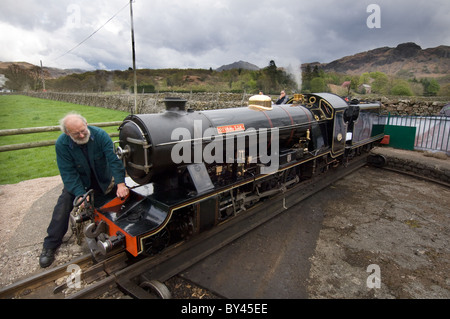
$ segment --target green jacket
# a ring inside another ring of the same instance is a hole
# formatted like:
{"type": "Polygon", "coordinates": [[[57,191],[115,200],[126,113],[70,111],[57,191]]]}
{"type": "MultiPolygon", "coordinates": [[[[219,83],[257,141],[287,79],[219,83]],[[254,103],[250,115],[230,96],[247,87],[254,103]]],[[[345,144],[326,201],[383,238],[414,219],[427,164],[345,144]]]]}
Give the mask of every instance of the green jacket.
{"type": "MultiPolygon", "coordinates": [[[[57,163],[64,186],[68,192],[76,196],[83,195],[89,190],[91,182],[91,170],[89,164],[80,147],[66,134],[61,134],[57,140],[55,147],[56,151],[57,163]]],[[[125,170],[121,161],[114,152],[113,144],[110,137],[104,130],[91,126],[87,126],[91,134],[90,139],[87,145],[89,158],[90,163],[95,173],[100,187],[105,192],[110,184],[113,176],[116,185],[125,181],[125,170]]]]}

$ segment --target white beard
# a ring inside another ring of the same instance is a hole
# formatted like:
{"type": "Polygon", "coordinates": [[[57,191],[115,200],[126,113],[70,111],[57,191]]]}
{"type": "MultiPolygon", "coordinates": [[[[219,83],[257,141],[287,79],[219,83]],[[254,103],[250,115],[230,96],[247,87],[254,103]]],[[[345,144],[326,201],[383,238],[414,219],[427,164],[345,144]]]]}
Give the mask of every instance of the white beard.
{"type": "Polygon", "coordinates": [[[87,135],[82,139],[78,139],[71,136],[70,136],[73,141],[77,144],[79,145],[83,145],[88,143],[90,138],[90,132],[88,128],[87,132],[88,131],[87,135]]]}

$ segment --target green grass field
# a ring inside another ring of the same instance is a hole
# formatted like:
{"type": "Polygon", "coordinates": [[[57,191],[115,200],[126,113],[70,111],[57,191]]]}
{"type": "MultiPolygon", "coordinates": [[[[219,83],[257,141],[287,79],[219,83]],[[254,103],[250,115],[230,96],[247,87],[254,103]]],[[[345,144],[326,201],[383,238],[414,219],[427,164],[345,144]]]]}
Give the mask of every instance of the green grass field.
{"type": "MultiPolygon", "coordinates": [[[[59,125],[59,120],[69,112],[74,111],[83,115],[89,123],[117,121],[122,120],[129,114],[125,112],[55,101],[16,95],[0,95],[0,129],[6,129],[50,126],[59,125]]],[[[56,158],[54,146],[43,147],[12,151],[0,152],[0,184],[10,184],[22,181],[41,177],[54,176],[59,174],[56,162],[56,158]]],[[[0,145],[6,145],[48,140],[56,140],[62,132],[47,132],[45,133],[40,133],[6,136],[0,137],[0,145]]],[[[117,127],[107,127],[103,129],[109,133],[117,132],[117,127]]]]}

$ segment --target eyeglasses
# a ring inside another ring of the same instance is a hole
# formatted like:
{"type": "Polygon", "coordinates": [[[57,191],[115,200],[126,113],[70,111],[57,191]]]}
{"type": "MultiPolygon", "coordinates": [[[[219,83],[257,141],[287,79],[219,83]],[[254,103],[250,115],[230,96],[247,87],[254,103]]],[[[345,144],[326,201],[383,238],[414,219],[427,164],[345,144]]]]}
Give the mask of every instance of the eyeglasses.
{"type": "Polygon", "coordinates": [[[69,136],[70,135],[74,137],[78,137],[82,135],[84,136],[88,134],[88,129],[86,128],[78,132],[69,132],[69,136]]]}

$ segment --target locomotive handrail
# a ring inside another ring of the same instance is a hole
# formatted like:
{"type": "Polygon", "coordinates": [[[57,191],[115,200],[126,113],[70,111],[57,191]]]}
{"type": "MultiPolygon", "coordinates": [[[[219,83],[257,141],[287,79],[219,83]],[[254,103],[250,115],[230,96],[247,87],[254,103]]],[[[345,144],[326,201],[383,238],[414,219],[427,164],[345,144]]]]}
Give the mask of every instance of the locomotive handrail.
{"type": "Polygon", "coordinates": [[[147,146],[148,148],[151,147],[151,143],[150,145],[146,140],[141,140],[129,137],[127,137],[126,140],[130,143],[145,146],[143,147],[147,146]]]}

